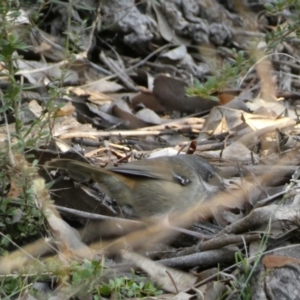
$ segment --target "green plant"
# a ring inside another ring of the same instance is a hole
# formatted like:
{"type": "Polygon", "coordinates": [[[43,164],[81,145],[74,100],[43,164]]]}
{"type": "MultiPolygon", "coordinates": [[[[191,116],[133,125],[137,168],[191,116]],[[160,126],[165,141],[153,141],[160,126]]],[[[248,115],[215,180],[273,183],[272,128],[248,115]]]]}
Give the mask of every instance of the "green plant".
{"type": "Polygon", "coordinates": [[[159,295],[163,293],[163,291],[156,287],[155,287],[153,283],[149,281],[149,279],[135,275],[132,271],[132,278],[125,277],[121,277],[113,279],[110,279],[108,283],[105,283],[97,286],[95,289],[97,293],[94,297],[95,300],[101,299],[101,295],[104,296],[109,296],[112,294],[119,299],[122,299],[132,297],[138,298],[150,296],[155,296],[159,295]]]}
{"type": "Polygon", "coordinates": [[[278,0],[271,3],[266,3],[265,7],[270,17],[271,16],[282,16],[283,23],[277,26],[272,30],[266,34],[265,40],[267,44],[269,49],[274,49],[277,45],[279,43],[293,39],[293,42],[295,42],[295,36],[299,39],[300,35],[300,2],[297,0],[278,0]],[[287,21],[284,14],[287,7],[290,13],[287,21]]]}
{"type": "Polygon", "coordinates": [[[7,276],[1,279],[0,282],[0,291],[1,289],[0,295],[1,299],[6,300],[8,300],[15,296],[16,296],[23,290],[29,287],[31,285],[27,285],[23,278],[18,275],[14,275],[10,276],[7,276]]]}
{"type": "Polygon", "coordinates": [[[4,233],[0,238],[0,254],[3,254],[4,251],[13,249],[15,245],[11,243],[12,239],[16,243],[22,243],[22,241],[30,241],[41,234],[39,233],[44,230],[44,218],[39,208],[35,205],[35,201],[30,188],[30,180],[36,173],[35,168],[30,167],[26,170],[18,171],[15,169],[9,169],[0,173],[2,183],[6,183],[6,182],[9,177],[11,186],[14,186],[15,191],[15,195],[10,196],[8,195],[2,195],[0,199],[0,231],[4,233]]]}
{"type": "Polygon", "coordinates": [[[71,262],[70,266],[69,267],[69,275],[71,279],[71,289],[76,288],[80,285],[80,289],[78,292],[80,295],[80,290],[86,291],[84,293],[88,292],[92,292],[94,288],[95,282],[99,280],[101,277],[103,269],[101,261],[91,261],[86,259],[81,263],[75,261],[71,262]]]}
{"type": "MultiPolygon", "coordinates": [[[[49,118],[59,108],[60,104],[54,104],[56,100],[61,98],[63,94],[62,85],[67,75],[67,63],[62,70],[59,82],[48,89],[49,96],[43,107],[42,114],[29,122],[24,122],[24,117],[27,109],[23,102],[22,93],[27,89],[31,90],[34,86],[28,85],[25,89],[22,76],[18,75],[17,60],[22,58],[19,53],[26,53],[28,47],[23,40],[23,29],[30,30],[30,25],[23,26],[16,22],[21,13],[18,6],[19,1],[2,1],[0,8],[0,64],[1,68],[0,75],[0,80],[7,83],[7,88],[0,91],[0,115],[4,122],[1,129],[6,129],[7,140],[6,144],[1,141],[0,154],[0,255],[4,256],[9,252],[42,236],[46,236],[46,228],[45,219],[31,190],[32,179],[38,176],[36,165],[37,161],[27,153],[29,149],[34,149],[41,145],[48,144],[54,120],[49,118]],[[9,113],[14,119],[14,123],[9,124],[7,116],[9,113]],[[31,164],[26,160],[30,158],[31,164]]],[[[29,293],[36,294],[37,292],[30,288],[37,279],[43,280],[45,276],[41,273],[47,273],[46,279],[52,276],[62,282],[66,281],[69,285],[69,266],[64,266],[60,264],[50,267],[39,262],[29,264],[33,269],[25,271],[19,270],[19,274],[5,276],[0,279],[0,299],[9,299],[20,294],[29,293]]],[[[72,3],[68,2],[68,28],[65,29],[66,40],[65,57],[71,64],[74,60],[72,54],[69,50],[70,44],[70,37],[68,33],[71,27],[72,3]]],[[[75,282],[88,275],[95,263],[91,263],[91,268],[86,261],[81,270],[73,271],[71,279],[75,282]]],[[[80,41],[73,32],[73,41],[80,41]]]]}
{"type": "Polygon", "coordinates": [[[250,277],[250,267],[247,258],[244,258],[241,252],[236,252],[235,255],[235,260],[236,264],[241,264],[241,271],[240,271],[238,276],[238,280],[234,281],[232,281],[232,285],[233,289],[238,290],[240,297],[240,299],[247,300],[251,299],[252,292],[251,290],[251,286],[249,283],[250,277]]]}
{"type": "Polygon", "coordinates": [[[223,68],[217,70],[215,75],[208,77],[205,83],[201,83],[200,81],[196,79],[193,85],[187,88],[188,95],[197,95],[215,101],[219,99],[211,95],[225,88],[237,83],[238,78],[242,77],[251,65],[251,59],[247,57],[246,53],[243,51],[238,51],[235,49],[231,49],[231,61],[226,63],[223,68]]]}
{"type": "Polygon", "coordinates": [[[72,291],[76,290],[76,295],[90,293],[94,295],[94,299],[101,299],[101,296],[109,296],[113,293],[116,298],[120,298],[154,296],[162,293],[162,291],[156,287],[145,277],[138,276],[132,271],[130,278],[125,276],[112,279],[105,283],[103,278],[107,270],[103,269],[102,261],[95,261],[85,260],[81,263],[77,262],[71,262],[67,273],[70,278],[70,284],[67,290],[72,291]]]}
{"type": "MultiPolygon", "coordinates": [[[[0,149],[0,229],[3,233],[0,238],[0,255],[6,251],[14,249],[11,240],[21,245],[46,234],[44,220],[40,209],[37,205],[31,191],[32,179],[37,175],[36,162],[32,156],[26,153],[31,149],[35,149],[40,145],[45,145],[50,141],[53,121],[50,117],[60,106],[54,104],[55,100],[62,97],[64,91],[60,88],[67,74],[67,66],[61,72],[60,84],[49,88],[49,97],[42,108],[42,113],[33,120],[26,122],[24,117],[27,112],[27,105],[22,100],[22,94],[27,88],[31,90],[32,86],[24,87],[22,79],[18,74],[17,61],[23,58],[17,53],[26,53],[28,47],[23,40],[23,30],[30,30],[30,24],[20,25],[17,21],[21,13],[18,7],[18,1],[6,1],[1,4],[0,9],[0,62],[3,71],[0,72],[0,79],[7,82],[7,89],[3,89],[0,93],[0,114],[6,123],[2,127],[6,129],[7,143],[2,143],[0,149]],[[8,124],[7,114],[13,115],[14,124],[8,124]],[[32,165],[27,163],[26,159],[32,160],[32,165]]],[[[66,35],[65,57],[72,63],[72,54],[68,49],[70,44],[69,34],[66,35]]],[[[68,24],[71,28],[71,8],[69,3],[68,24]]]]}
{"type": "Polygon", "coordinates": [[[273,215],[270,215],[269,222],[266,228],[259,245],[259,250],[255,257],[251,258],[252,262],[251,267],[248,258],[247,251],[246,247],[246,254],[245,258],[241,252],[235,252],[235,259],[236,265],[240,265],[241,267],[239,271],[237,280],[231,282],[233,289],[238,291],[241,299],[245,300],[252,299],[252,288],[251,279],[259,263],[261,263],[261,258],[266,248],[267,243],[270,232],[272,221],[273,215]]]}
{"type": "Polygon", "coordinates": [[[164,293],[145,277],[139,276],[132,271],[130,276],[117,277],[113,279],[105,280],[107,273],[111,274],[111,270],[103,268],[103,261],[91,261],[86,259],[81,262],[76,261],[72,261],[68,263],[60,263],[55,259],[51,259],[42,263],[40,262],[32,263],[31,270],[27,270],[28,274],[8,276],[0,279],[0,290],[3,292],[2,297],[15,295],[23,291],[25,286],[28,293],[36,296],[38,292],[33,289],[32,285],[36,280],[43,281],[54,281],[60,284],[57,290],[67,297],[74,296],[83,296],[87,294],[92,294],[95,300],[112,295],[112,294],[119,299],[134,297],[156,296],[164,293]]]}
{"type": "MultiPolygon", "coordinates": [[[[242,78],[255,62],[253,55],[255,56],[256,43],[254,39],[254,45],[253,50],[248,53],[244,51],[237,51],[233,47],[230,54],[231,59],[225,63],[223,67],[217,67],[216,73],[212,76],[207,78],[206,82],[202,84],[199,80],[195,80],[194,84],[190,87],[187,90],[188,95],[196,95],[216,101],[219,99],[211,95],[227,87],[236,86],[238,78],[242,78]]],[[[276,17],[281,16],[282,24],[275,26],[265,35],[266,49],[268,53],[273,52],[277,45],[285,41],[293,40],[293,44],[298,43],[299,45],[300,29],[300,2],[297,0],[279,0],[264,4],[267,12],[267,16],[272,17],[276,17]],[[286,17],[286,11],[287,7],[289,10],[288,20],[286,17]],[[294,40],[296,36],[298,40],[294,40]]]]}

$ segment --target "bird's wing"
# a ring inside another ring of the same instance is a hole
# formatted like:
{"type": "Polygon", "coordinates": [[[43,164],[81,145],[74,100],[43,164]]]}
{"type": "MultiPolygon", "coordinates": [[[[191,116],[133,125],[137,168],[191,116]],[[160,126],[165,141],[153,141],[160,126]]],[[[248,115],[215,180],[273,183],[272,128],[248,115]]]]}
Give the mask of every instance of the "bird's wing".
{"type": "Polygon", "coordinates": [[[108,169],[114,172],[128,175],[139,176],[156,179],[172,180],[171,172],[167,172],[170,170],[167,167],[165,162],[161,160],[153,162],[152,161],[151,159],[146,159],[138,161],[132,162],[115,167],[108,169]]]}
{"type": "Polygon", "coordinates": [[[155,179],[159,179],[167,181],[174,182],[185,185],[190,182],[185,179],[191,179],[193,171],[191,167],[179,161],[173,157],[161,157],[153,159],[146,159],[125,164],[110,169],[111,171],[123,174],[135,176],[145,177],[155,179]],[[178,167],[178,163],[180,164],[178,167]]]}

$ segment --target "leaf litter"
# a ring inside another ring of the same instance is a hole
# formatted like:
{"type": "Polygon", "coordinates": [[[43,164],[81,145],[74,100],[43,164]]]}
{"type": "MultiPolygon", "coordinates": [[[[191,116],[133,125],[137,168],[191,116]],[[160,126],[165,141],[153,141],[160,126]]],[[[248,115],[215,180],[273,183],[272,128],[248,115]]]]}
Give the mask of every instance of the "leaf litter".
{"type": "MultiPolygon", "coordinates": [[[[200,95],[187,95],[187,88],[195,77],[205,81],[219,67],[230,61],[229,40],[237,47],[247,50],[249,36],[262,37],[262,32],[245,26],[237,13],[231,13],[217,2],[196,5],[196,1],[150,1],[148,9],[134,5],[133,1],[104,2],[102,9],[104,36],[98,38],[102,48],[98,53],[98,61],[85,54],[96,49],[94,43],[78,48],[75,59],[66,59],[62,52],[65,37],[59,35],[57,29],[64,11],[58,2],[55,9],[61,8],[51,24],[51,34],[44,32],[50,20],[45,18],[42,28],[29,29],[30,51],[43,59],[39,61],[25,57],[17,59],[18,75],[37,87],[37,97],[23,97],[23,102],[33,114],[22,122],[29,124],[37,117],[44,121],[51,120],[51,143],[40,140],[35,150],[28,149],[42,165],[56,157],[87,159],[100,167],[108,167],[139,159],[182,153],[199,155],[209,160],[223,177],[226,188],[200,207],[199,221],[192,224],[193,212],[189,211],[178,220],[172,220],[175,226],[188,227],[195,235],[183,233],[179,235],[161,220],[154,225],[146,226],[142,220],[125,220],[112,199],[86,178],[64,179],[51,187],[53,206],[49,204],[49,197],[42,182],[36,190],[37,203],[46,213],[51,242],[44,239],[0,259],[1,273],[7,275],[13,270],[19,270],[38,258],[58,252],[57,261],[88,258],[105,259],[108,268],[121,275],[131,268],[144,272],[165,291],[168,298],[188,298],[191,294],[200,295],[204,299],[217,299],[221,293],[227,293],[226,299],[243,288],[238,285],[248,276],[257,300],[272,293],[260,285],[261,278],[277,296],[298,286],[294,281],[280,290],[275,283],[286,274],[291,278],[299,273],[297,234],[299,216],[298,181],[298,94],[294,91],[297,86],[291,78],[297,75],[298,69],[293,69],[294,62],[274,50],[274,57],[267,57],[257,50],[255,66],[249,68],[243,78],[239,77],[227,87],[236,88],[234,92],[223,88],[210,94],[218,99],[218,103],[200,95]],[[62,93],[52,101],[58,108],[56,114],[43,114],[43,106],[51,97],[50,90],[53,86],[62,93]],[[106,47],[115,32],[122,33],[117,38],[122,47],[106,47]],[[114,258],[118,252],[121,256],[126,269],[115,260],[112,264],[108,258],[114,258]],[[223,15],[222,23],[215,17],[214,9],[223,15]],[[78,233],[68,222],[75,221],[80,228],[78,233]],[[168,44],[153,39],[158,33],[168,44]],[[245,265],[258,271],[250,274],[245,265]],[[126,49],[135,50],[136,55],[130,54],[126,49]],[[206,6],[202,16],[198,10],[206,6]],[[95,221],[97,214],[103,221],[95,221]],[[285,69],[285,78],[281,72],[281,68],[285,69]],[[65,79],[58,84],[63,73],[65,79]],[[109,28],[114,22],[117,28],[109,28]],[[265,270],[272,271],[264,276],[265,270]]],[[[293,44],[282,43],[281,47],[294,54],[296,50],[293,44]]],[[[82,34],[83,41],[96,31],[95,26],[82,34]]],[[[4,145],[6,138],[6,128],[2,127],[0,143],[4,145]]],[[[57,172],[43,175],[46,179],[61,177],[57,172]]],[[[248,8],[247,22],[255,14],[248,8]]],[[[78,13],[73,18],[81,18],[78,13]]]]}

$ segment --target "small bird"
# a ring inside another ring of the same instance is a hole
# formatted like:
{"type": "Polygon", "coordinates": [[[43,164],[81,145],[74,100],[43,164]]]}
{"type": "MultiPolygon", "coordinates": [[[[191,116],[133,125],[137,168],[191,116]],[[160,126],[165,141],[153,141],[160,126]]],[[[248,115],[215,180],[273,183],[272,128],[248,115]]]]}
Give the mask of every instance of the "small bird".
{"type": "Polygon", "coordinates": [[[221,180],[214,167],[206,160],[195,155],[178,155],[174,156],[165,156],[149,159],[139,160],[108,169],[100,168],[86,163],[68,159],[56,159],[47,163],[48,166],[62,169],[87,176],[97,182],[100,186],[111,198],[115,199],[119,206],[126,211],[130,210],[130,215],[140,218],[175,212],[182,212],[205,200],[212,192],[217,190],[218,188],[207,183],[210,178],[215,177],[221,184],[221,180]]]}

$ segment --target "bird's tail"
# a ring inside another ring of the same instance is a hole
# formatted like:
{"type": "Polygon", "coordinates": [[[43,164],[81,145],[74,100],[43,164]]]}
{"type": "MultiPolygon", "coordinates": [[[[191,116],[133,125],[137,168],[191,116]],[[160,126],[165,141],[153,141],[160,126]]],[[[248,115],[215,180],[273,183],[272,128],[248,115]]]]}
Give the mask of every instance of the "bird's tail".
{"type": "Polygon", "coordinates": [[[103,168],[98,167],[91,165],[87,163],[77,161],[69,159],[56,159],[46,163],[46,166],[57,168],[65,170],[70,171],[75,174],[81,175],[91,178],[99,183],[108,179],[108,177],[112,177],[112,172],[103,168]]]}

